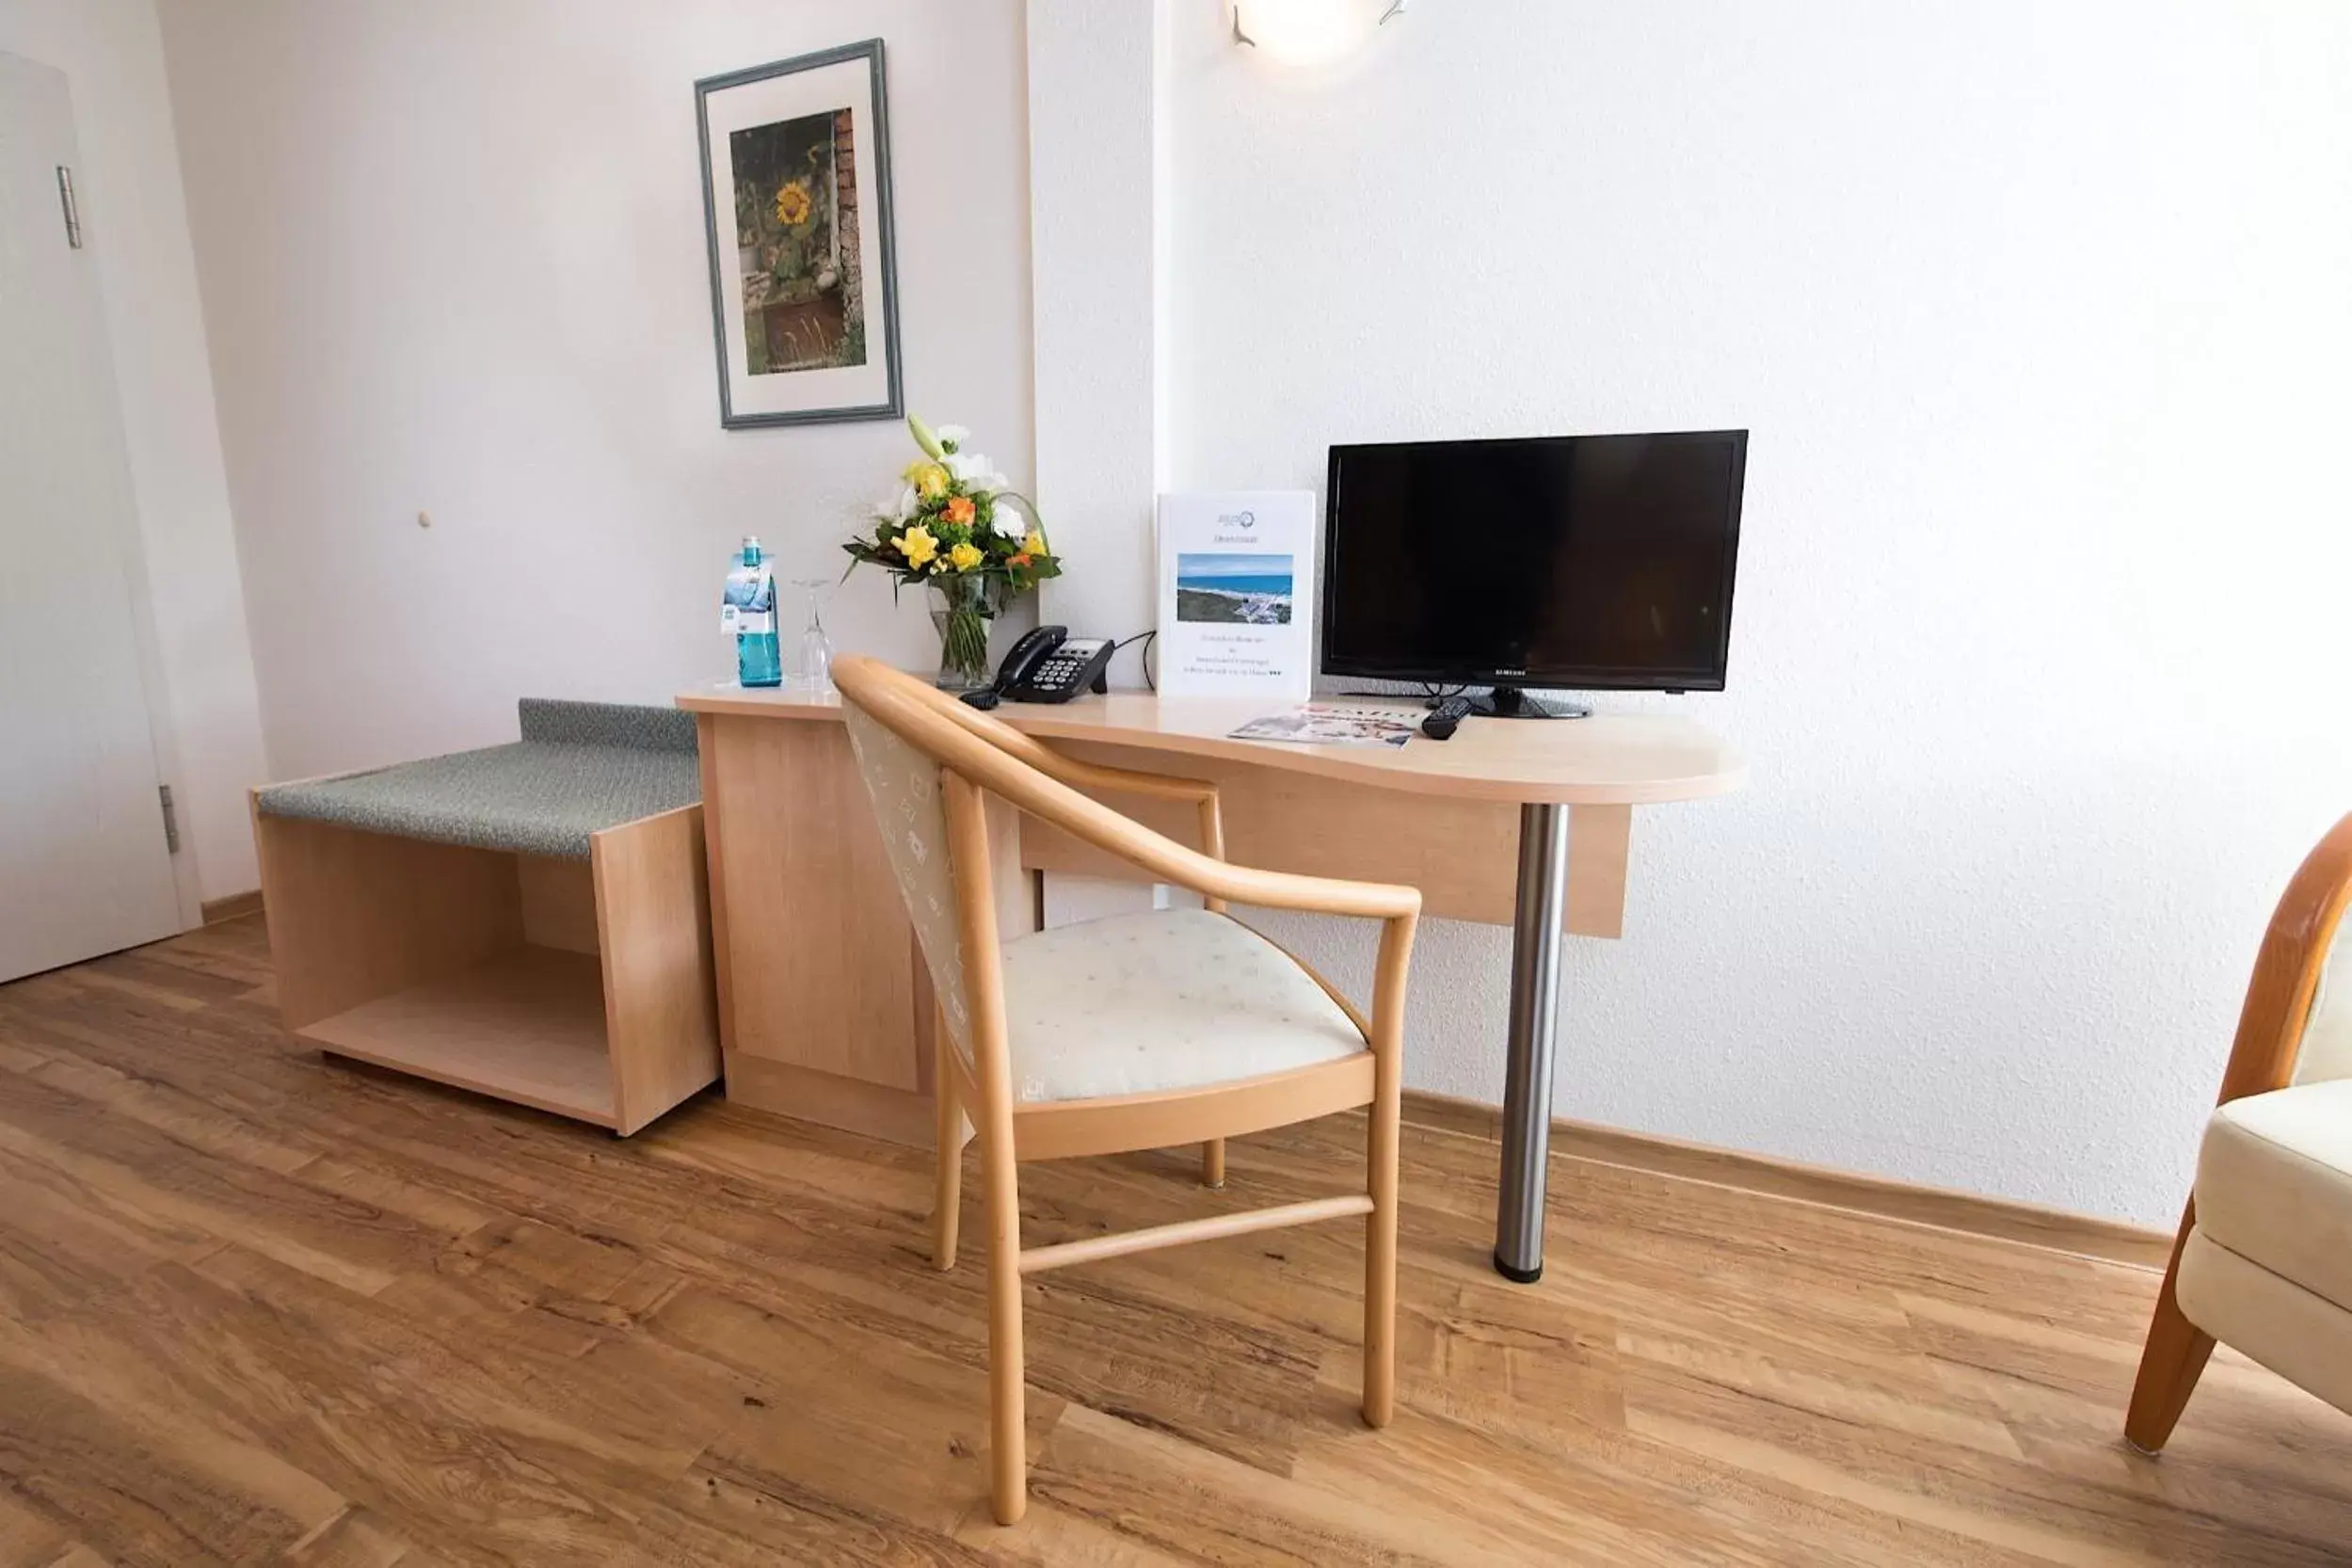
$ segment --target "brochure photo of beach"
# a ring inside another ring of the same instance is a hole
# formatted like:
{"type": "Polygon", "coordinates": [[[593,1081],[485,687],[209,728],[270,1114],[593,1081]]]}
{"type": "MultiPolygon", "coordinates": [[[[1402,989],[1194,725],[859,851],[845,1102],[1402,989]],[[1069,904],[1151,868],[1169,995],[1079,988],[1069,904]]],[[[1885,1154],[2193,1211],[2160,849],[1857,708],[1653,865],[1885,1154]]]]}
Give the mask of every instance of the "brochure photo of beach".
{"type": "Polygon", "coordinates": [[[1177,555],[1176,616],[1181,622],[1266,625],[1288,625],[1291,619],[1293,601],[1293,557],[1288,554],[1181,553],[1177,555]]]}

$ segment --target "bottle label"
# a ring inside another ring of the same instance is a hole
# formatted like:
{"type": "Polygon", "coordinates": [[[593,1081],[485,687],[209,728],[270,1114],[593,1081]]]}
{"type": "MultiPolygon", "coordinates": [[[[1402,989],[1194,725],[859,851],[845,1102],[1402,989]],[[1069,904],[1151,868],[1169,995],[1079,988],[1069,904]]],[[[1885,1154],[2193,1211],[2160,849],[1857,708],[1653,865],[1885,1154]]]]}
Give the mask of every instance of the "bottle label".
{"type": "Polygon", "coordinates": [[[755,568],[739,565],[728,572],[723,598],[721,620],[723,632],[734,635],[774,633],[776,629],[775,586],[772,568],[764,561],[755,568]]]}

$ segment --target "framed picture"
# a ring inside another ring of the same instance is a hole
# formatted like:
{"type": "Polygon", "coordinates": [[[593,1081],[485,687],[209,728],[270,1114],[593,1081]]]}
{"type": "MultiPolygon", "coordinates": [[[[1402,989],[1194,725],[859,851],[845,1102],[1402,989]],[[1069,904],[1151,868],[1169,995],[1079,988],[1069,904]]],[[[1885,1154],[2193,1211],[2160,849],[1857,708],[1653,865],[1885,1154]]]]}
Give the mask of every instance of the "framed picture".
{"type": "Polygon", "coordinates": [[[722,420],[727,428],[903,417],[883,41],[877,39],[703,79],[696,84],[722,420]]]}

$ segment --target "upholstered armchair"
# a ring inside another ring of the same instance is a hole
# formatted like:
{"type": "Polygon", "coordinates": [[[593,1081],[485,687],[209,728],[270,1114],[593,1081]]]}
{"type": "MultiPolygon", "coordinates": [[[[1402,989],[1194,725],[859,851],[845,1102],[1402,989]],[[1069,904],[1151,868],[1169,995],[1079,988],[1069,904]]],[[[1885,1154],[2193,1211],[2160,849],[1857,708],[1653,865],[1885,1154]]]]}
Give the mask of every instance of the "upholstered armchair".
{"type": "Polygon", "coordinates": [[[1362,1416],[1383,1426],[1392,1416],[1400,1074],[1406,969],[1421,901],[1417,889],[1272,872],[1225,863],[1216,786],[1080,762],[872,659],[847,656],[834,664],[849,734],[937,998],[936,1266],[952,1268],[957,1248],[962,1143],[968,1116],[982,1146],[988,1273],[993,1506],[999,1522],[1015,1523],[1026,1509],[1021,1276],[1032,1272],[1163,1246],[1340,1217],[1366,1217],[1362,1416]],[[1225,1137],[1368,1107],[1367,1178],[1352,1192],[1032,1248],[1021,1246],[1016,1162],[1200,1144],[1205,1181],[1223,1184],[1225,1137]],[[1016,813],[1027,813],[1206,899],[1206,908],[1111,917],[1030,935],[1019,880],[1016,813]],[[1383,921],[1370,1018],[1281,948],[1225,913],[1226,900],[1383,921]],[[1194,802],[1203,843],[1197,850],[1160,836],[1080,792],[1081,789],[1194,802]]]}
{"type": "Polygon", "coordinates": [[[2340,1408],[2352,1412],[2352,939],[2343,936],[2347,899],[2352,897],[2352,816],[2347,816],[2310,853],[2277,906],[2258,954],[2219,1098],[2201,1147],[2196,1181],[2152,1321],[2126,1421],[2126,1437],[2145,1452],[2162,1448],[2183,1412],[2217,1339],[2340,1408]]]}

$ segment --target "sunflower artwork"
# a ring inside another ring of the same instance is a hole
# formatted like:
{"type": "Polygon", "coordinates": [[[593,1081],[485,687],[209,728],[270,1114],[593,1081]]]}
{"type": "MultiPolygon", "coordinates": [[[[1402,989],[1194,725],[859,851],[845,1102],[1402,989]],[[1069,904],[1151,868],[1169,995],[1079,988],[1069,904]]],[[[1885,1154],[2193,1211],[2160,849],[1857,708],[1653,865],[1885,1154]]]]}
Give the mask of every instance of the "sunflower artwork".
{"type": "Polygon", "coordinates": [[[884,42],[872,38],[701,78],[695,85],[719,418],[728,429],[904,417],[884,42]]]}
{"type": "Polygon", "coordinates": [[[855,173],[856,114],[846,107],[735,130],[728,138],[734,194],[746,369],[752,376],[861,365],[868,360],[855,173]]]}

